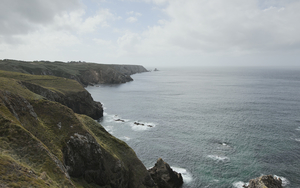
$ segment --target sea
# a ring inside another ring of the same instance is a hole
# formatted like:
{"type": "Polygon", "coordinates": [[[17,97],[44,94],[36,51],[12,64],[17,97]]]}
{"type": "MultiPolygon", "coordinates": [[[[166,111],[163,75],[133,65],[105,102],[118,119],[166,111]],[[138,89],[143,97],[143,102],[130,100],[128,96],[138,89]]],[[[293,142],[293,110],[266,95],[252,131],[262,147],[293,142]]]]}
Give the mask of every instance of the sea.
{"type": "Polygon", "coordinates": [[[272,175],[281,178],[284,188],[300,188],[300,67],[162,67],[157,71],[148,72],[132,75],[134,81],[123,84],[103,84],[92,86],[86,88],[95,100],[101,102],[104,107],[104,117],[98,121],[109,133],[124,141],[133,148],[139,158],[147,168],[153,167],[159,157],[166,162],[176,171],[182,174],[184,182],[182,188],[240,188],[251,179],[264,175],[272,175]]]}

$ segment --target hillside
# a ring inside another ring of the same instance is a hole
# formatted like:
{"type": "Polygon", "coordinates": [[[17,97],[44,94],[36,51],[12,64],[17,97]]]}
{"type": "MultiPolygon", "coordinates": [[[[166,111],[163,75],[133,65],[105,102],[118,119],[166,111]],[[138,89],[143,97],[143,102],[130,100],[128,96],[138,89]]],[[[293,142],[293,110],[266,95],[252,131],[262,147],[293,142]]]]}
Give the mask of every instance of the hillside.
{"type": "Polygon", "coordinates": [[[120,65],[98,64],[94,63],[74,62],[65,63],[63,62],[36,61],[31,62],[27,61],[21,61],[15,60],[5,59],[0,61],[0,70],[24,73],[36,75],[50,75],[72,79],[77,81],[84,86],[96,84],[101,84],[105,83],[110,84],[116,84],[128,82],[134,80],[129,76],[136,73],[147,72],[147,71],[143,66],[137,65],[120,65]]]}
{"type": "Polygon", "coordinates": [[[14,72],[0,71],[0,162],[0,187],[113,187],[155,187],[154,183],[143,164],[136,156],[135,152],[125,143],[109,134],[102,126],[86,115],[76,113],[70,108],[62,104],[64,102],[58,101],[57,96],[62,98],[71,94],[85,92],[84,88],[75,81],[69,79],[47,76],[23,74],[14,72]]]}
{"type": "MultiPolygon", "coordinates": [[[[42,75],[33,75],[14,72],[2,71],[0,69],[0,78],[8,78],[15,80],[17,80],[17,84],[21,85],[24,88],[51,101],[55,101],[67,106],[77,113],[87,115],[95,119],[100,119],[103,115],[103,110],[102,106],[100,102],[95,102],[91,96],[79,83],[74,80],[52,76],[42,75]]],[[[2,84],[3,89],[10,86],[10,80],[6,81],[9,83],[4,82],[4,79],[3,80],[2,84]]],[[[14,87],[10,87],[8,91],[15,90],[14,87]]],[[[23,91],[16,93],[23,93],[23,91]]]]}

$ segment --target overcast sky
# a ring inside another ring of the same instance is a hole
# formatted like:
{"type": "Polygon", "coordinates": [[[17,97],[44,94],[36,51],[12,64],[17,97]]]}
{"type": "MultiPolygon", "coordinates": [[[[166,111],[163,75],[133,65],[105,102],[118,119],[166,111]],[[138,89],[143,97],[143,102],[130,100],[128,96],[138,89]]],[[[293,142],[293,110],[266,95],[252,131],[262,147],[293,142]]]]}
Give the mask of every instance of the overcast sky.
{"type": "Polygon", "coordinates": [[[300,0],[294,0],[50,0],[0,0],[0,59],[38,60],[61,61],[81,61],[101,63],[128,64],[139,64],[150,67],[157,66],[170,66],[188,65],[192,66],[239,65],[258,65],[262,66],[277,65],[287,66],[292,65],[300,65],[300,0]]]}

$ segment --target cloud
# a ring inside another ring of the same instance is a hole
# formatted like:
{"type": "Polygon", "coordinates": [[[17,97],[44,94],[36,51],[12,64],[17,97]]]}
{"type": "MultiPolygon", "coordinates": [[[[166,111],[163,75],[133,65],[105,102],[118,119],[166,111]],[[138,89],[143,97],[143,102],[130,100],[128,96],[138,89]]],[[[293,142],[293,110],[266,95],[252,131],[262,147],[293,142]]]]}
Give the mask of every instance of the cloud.
{"type": "Polygon", "coordinates": [[[198,62],[212,57],[217,61],[223,61],[223,57],[232,58],[239,57],[270,56],[274,57],[280,54],[292,54],[284,57],[292,57],[297,60],[296,56],[300,53],[300,37],[299,33],[300,27],[298,20],[300,16],[300,0],[225,0],[136,0],[108,1],[78,0],[54,0],[50,1],[38,0],[2,0],[0,10],[0,55],[6,58],[25,57],[48,57],[53,60],[64,58],[68,61],[74,57],[88,61],[90,57],[99,62],[104,58],[113,58],[117,63],[126,61],[127,56],[133,59],[127,59],[131,64],[134,57],[144,60],[174,62],[193,61],[198,62]],[[118,3],[128,6],[121,10],[118,3]],[[128,11],[124,17],[124,12],[119,11],[128,11]],[[206,59],[202,57],[210,57],[206,59]]]}
{"type": "Polygon", "coordinates": [[[129,15],[142,16],[142,14],[138,12],[130,11],[131,12],[127,12],[125,13],[129,15]]]}
{"type": "Polygon", "coordinates": [[[62,1],[58,0],[49,1],[37,0],[26,1],[18,0],[3,0],[3,4],[1,5],[0,18],[0,43],[19,44],[26,42],[26,35],[33,36],[33,34],[42,33],[48,35],[52,33],[56,36],[58,32],[65,33],[69,32],[69,34],[75,36],[79,34],[90,33],[95,32],[100,27],[110,27],[109,21],[120,19],[107,9],[99,8],[93,15],[89,14],[87,15],[83,5],[77,0],[66,0],[62,1]]]}
{"type": "Polygon", "coordinates": [[[113,15],[108,9],[102,9],[98,10],[96,14],[85,19],[84,18],[85,14],[86,14],[84,10],[80,8],[80,10],[69,12],[67,12],[61,15],[56,16],[55,18],[55,22],[54,26],[58,29],[64,29],[76,31],[80,33],[85,33],[94,32],[97,28],[99,26],[104,27],[108,27],[109,25],[108,20],[112,20],[119,19],[113,15]]]}
{"type": "Polygon", "coordinates": [[[184,53],[188,52],[201,54],[208,53],[228,54],[237,55],[256,53],[262,53],[289,50],[299,50],[300,36],[298,33],[300,26],[298,23],[300,3],[299,1],[293,1],[287,4],[282,4],[278,7],[272,6],[272,4],[267,7],[260,7],[257,1],[251,0],[244,1],[238,0],[215,0],[205,1],[191,0],[187,1],[181,0],[169,1],[167,6],[161,10],[167,15],[167,18],[159,21],[159,25],[151,27],[142,34],[143,38],[140,45],[148,49],[147,54],[152,45],[152,53],[159,53],[156,46],[164,46],[165,49],[181,49],[178,53],[184,53]]]}
{"type": "Polygon", "coordinates": [[[48,24],[53,22],[55,16],[61,14],[66,11],[70,11],[78,9],[80,6],[79,0],[63,0],[65,1],[57,0],[46,1],[42,0],[33,0],[29,1],[17,0],[2,0],[0,10],[0,35],[5,36],[9,36],[19,34],[23,34],[36,29],[40,25],[48,24]]]}
{"type": "Polygon", "coordinates": [[[130,17],[125,20],[130,23],[133,23],[139,20],[135,17],[130,17]]]}
{"type": "Polygon", "coordinates": [[[126,22],[133,23],[138,21],[138,18],[136,18],[142,16],[142,14],[138,12],[132,11],[126,12],[127,15],[133,15],[129,17],[126,19],[126,22]]]}
{"type": "Polygon", "coordinates": [[[137,33],[133,33],[129,31],[127,31],[123,36],[119,37],[117,41],[119,49],[119,55],[122,55],[128,53],[136,53],[138,44],[140,44],[141,38],[139,34],[137,33]]]}

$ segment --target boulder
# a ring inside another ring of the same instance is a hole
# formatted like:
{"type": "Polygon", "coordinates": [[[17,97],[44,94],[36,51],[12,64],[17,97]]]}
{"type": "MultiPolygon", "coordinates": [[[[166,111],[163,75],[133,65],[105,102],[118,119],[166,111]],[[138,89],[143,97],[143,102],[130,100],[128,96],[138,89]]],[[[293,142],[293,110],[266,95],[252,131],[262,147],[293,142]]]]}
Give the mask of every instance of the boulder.
{"type": "Polygon", "coordinates": [[[248,188],[282,188],[282,180],[279,178],[274,177],[271,175],[265,175],[254,179],[252,179],[249,181],[249,185],[247,186],[244,185],[243,187],[248,188]]]}
{"type": "Polygon", "coordinates": [[[172,170],[168,163],[164,162],[161,158],[159,158],[156,163],[154,167],[148,170],[152,178],[158,187],[159,188],[180,188],[183,183],[183,179],[180,173],[178,173],[172,170]]]}

